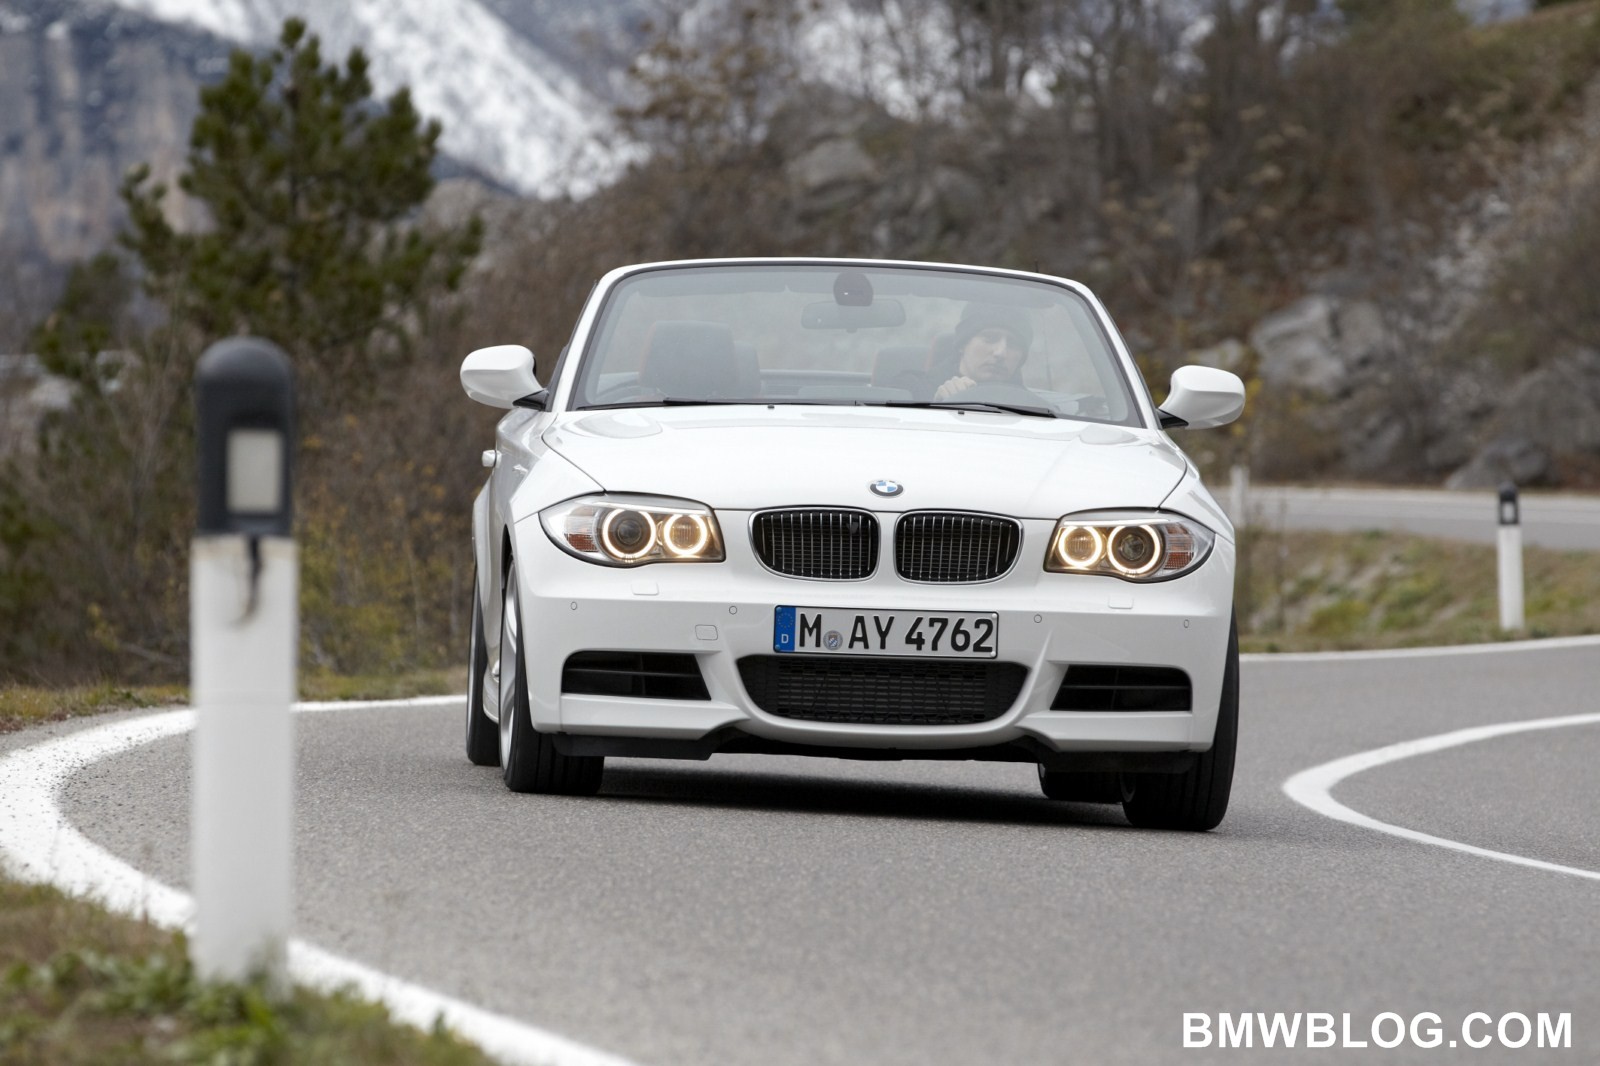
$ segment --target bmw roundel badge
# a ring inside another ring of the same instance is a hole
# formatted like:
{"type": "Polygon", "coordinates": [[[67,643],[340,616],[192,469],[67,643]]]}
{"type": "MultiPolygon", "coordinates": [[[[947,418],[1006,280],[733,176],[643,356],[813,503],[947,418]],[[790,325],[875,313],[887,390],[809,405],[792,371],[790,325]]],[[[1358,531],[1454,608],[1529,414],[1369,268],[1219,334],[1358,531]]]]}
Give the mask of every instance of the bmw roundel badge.
{"type": "Polygon", "coordinates": [[[869,487],[873,493],[886,497],[895,497],[903,492],[903,487],[900,483],[890,480],[883,479],[872,483],[869,487]]]}

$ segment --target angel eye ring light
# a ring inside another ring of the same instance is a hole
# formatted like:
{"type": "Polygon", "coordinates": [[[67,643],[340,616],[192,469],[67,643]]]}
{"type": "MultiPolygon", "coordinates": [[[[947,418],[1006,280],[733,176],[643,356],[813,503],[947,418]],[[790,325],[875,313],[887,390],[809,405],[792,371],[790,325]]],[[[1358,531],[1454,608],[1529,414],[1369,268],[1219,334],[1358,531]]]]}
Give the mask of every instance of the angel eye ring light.
{"type": "Polygon", "coordinates": [[[1072,525],[1062,529],[1056,539],[1055,544],[1056,553],[1063,563],[1072,568],[1083,570],[1093,567],[1103,556],[1105,549],[1105,537],[1096,527],[1083,525],[1072,525]],[[1091,550],[1087,553],[1073,551],[1073,542],[1081,534],[1088,534],[1091,550]]]}
{"type": "Polygon", "coordinates": [[[1159,565],[1164,554],[1162,538],[1148,525],[1117,526],[1107,539],[1107,556],[1113,566],[1121,573],[1131,577],[1147,575],[1159,565]],[[1118,548],[1125,536],[1130,536],[1142,532],[1148,540],[1150,550],[1148,559],[1142,566],[1132,567],[1125,565],[1119,557],[1118,548]]]}
{"type": "Polygon", "coordinates": [[[657,539],[656,524],[650,517],[631,510],[618,509],[607,513],[601,525],[601,542],[606,551],[621,560],[628,561],[639,559],[646,555],[655,546],[657,539]],[[624,515],[633,515],[643,519],[644,525],[648,533],[648,539],[642,547],[634,551],[628,551],[618,546],[614,540],[612,530],[618,519],[624,515]]]}
{"type": "Polygon", "coordinates": [[[662,531],[662,541],[669,552],[678,557],[687,558],[698,556],[707,546],[711,538],[710,528],[704,518],[692,514],[674,513],[665,522],[662,531]],[[677,540],[676,531],[680,528],[680,524],[689,524],[693,526],[695,539],[690,546],[680,546],[677,540]]]}
{"type": "Polygon", "coordinates": [[[544,531],[560,549],[583,560],[605,566],[634,567],[654,564],[719,563],[726,560],[721,531],[714,513],[707,506],[694,501],[638,494],[600,494],[571,498],[539,512],[544,531]]]}
{"type": "Polygon", "coordinates": [[[1190,517],[1165,512],[1136,510],[1070,514],[1059,519],[1048,543],[1043,564],[1045,570],[1052,573],[1110,577],[1132,582],[1157,582],[1180,576],[1200,566],[1209,556],[1218,535],[1190,517]]]}

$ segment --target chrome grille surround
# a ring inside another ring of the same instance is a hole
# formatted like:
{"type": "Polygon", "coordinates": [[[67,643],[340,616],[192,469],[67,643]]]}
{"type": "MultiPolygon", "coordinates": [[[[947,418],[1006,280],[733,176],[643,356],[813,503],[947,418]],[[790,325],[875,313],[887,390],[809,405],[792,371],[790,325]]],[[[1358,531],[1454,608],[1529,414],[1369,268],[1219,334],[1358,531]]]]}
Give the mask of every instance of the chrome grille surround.
{"type": "Polygon", "coordinates": [[[926,583],[975,583],[996,580],[1011,570],[1019,557],[1022,538],[1021,523],[1011,518],[983,513],[922,511],[905,513],[896,523],[894,548],[896,571],[905,580],[926,583]]]}
{"type": "Polygon", "coordinates": [[[880,537],[878,519],[871,512],[850,508],[804,507],[762,511],[750,516],[750,536],[754,554],[765,568],[780,575],[818,580],[860,580],[871,576],[877,568],[880,537]]]}

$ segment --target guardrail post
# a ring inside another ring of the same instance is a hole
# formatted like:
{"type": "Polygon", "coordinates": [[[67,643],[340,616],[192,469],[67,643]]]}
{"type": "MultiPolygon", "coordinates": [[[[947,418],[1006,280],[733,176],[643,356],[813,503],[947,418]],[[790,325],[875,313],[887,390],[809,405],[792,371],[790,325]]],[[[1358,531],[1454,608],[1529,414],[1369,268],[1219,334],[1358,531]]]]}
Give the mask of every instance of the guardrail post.
{"type": "Polygon", "coordinates": [[[1508,631],[1524,629],[1524,590],[1520,507],[1517,488],[1512,482],[1506,482],[1500,487],[1498,509],[1498,583],[1500,618],[1500,629],[1508,631]]]}
{"type": "Polygon", "coordinates": [[[278,347],[255,338],[234,338],[213,344],[200,359],[196,371],[198,514],[191,558],[191,695],[198,715],[193,743],[192,866],[197,915],[189,953],[198,973],[206,979],[238,981],[261,977],[276,994],[287,992],[286,947],[292,919],[293,758],[290,707],[296,693],[298,558],[290,527],[294,414],[290,363],[278,347]]]}

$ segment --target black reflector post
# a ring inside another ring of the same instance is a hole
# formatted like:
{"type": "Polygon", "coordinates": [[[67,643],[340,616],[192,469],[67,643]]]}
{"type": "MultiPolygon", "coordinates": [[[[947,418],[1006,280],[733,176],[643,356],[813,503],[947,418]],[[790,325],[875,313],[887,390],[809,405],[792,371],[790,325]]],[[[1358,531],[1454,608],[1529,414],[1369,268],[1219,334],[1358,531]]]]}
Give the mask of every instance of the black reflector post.
{"type": "Polygon", "coordinates": [[[1498,583],[1501,629],[1507,631],[1521,630],[1525,626],[1523,565],[1518,490],[1512,482],[1504,482],[1499,489],[1498,510],[1498,583]]]}
{"type": "Polygon", "coordinates": [[[198,507],[197,530],[198,534],[242,533],[289,536],[292,517],[292,453],[294,438],[294,400],[290,361],[278,347],[259,338],[237,337],[214,343],[199,360],[196,379],[198,470],[198,507]]]}
{"type": "Polygon", "coordinates": [[[196,372],[198,494],[196,535],[191,548],[191,698],[196,710],[192,766],[191,862],[196,921],[188,949],[201,977],[238,982],[262,976],[275,994],[287,995],[286,951],[292,916],[293,747],[290,708],[295,697],[298,639],[298,555],[291,533],[294,402],[290,365],[282,350],[262,339],[234,338],[213,344],[200,358],[196,372]]]}
{"type": "Polygon", "coordinates": [[[1499,487],[1499,526],[1511,526],[1520,524],[1520,511],[1518,491],[1514,483],[1506,482],[1499,487]]]}

